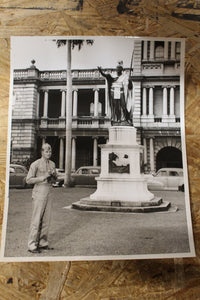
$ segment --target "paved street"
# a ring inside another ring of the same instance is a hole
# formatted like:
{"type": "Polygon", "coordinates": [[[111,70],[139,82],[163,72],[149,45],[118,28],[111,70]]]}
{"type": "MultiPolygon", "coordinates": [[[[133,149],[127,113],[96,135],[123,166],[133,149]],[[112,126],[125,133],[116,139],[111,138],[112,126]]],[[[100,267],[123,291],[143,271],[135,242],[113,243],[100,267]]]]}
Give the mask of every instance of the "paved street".
{"type": "Polygon", "coordinates": [[[168,212],[152,213],[127,213],[105,212],[94,212],[82,211],[71,209],[71,203],[89,195],[94,192],[94,188],[84,188],[77,187],[73,188],[52,188],[53,206],[49,240],[51,245],[55,249],[51,251],[44,251],[40,254],[32,254],[27,252],[27,243],[31,214],[31,189],[10,189],[10,198],[6,240],[5,257],[56,256],[98,256],[152,254],[177,253],[189,252],[189,248],[185,209],[184,192],[154,192],[155,196],[162,196],[164,200],[170,201],[172,205],[172,209],[168,212]],[[174,212],[174,206],[178,206],[178,211],[174,212]]]}

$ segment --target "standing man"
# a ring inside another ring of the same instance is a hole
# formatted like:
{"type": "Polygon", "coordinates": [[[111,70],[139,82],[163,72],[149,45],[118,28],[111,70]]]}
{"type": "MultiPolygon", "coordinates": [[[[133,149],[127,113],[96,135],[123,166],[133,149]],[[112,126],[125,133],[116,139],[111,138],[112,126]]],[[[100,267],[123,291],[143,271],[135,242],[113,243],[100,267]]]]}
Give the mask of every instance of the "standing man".
{"type": "Polygon", "coordinates": [[[31,164],[27,177],[26,182],[29,184],[35,184],[32,192],[33,208],[31,221],[30,230],[28,241],[28,251],[32,253],[40,253],[42,249],[54,250],[48,246],[48,232],[50,220],[51,208],[52,201],[49,196],[50,188],[52,182],[56,177],[55,163],[50,160],[50,158],[52,153],[51,146],[46,143],[42,145],[42,152],[41,150],[42,157],[31,164]]]}
{"type": "Polygon", "coordinates": [[[130,77],[127,73],[123,72],[123,69],[122,62],[119,62],[118,66],[116,68],[117,73],[117,77],[113,77],[108,72],[108,74],[103,72],[101,67],[97,67],[102,76],[106,78],[108,85],[108,94],[109,102],[111,110],[111,117],[112,125],[132,125],[132,115],[134,102],[133,95],[133,84],[130,78],[130,77]]]}

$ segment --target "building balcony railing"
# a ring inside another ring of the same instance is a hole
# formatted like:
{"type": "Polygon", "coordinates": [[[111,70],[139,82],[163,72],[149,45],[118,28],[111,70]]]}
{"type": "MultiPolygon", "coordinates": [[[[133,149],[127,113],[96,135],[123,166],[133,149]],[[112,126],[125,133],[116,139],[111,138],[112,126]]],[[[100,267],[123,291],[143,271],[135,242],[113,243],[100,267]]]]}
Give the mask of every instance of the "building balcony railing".
{"type": "MultiPolygon", "coordinates": [[[[160,117],[154,117],[154,123],[163,123],[168,121],[167,118],[164,120],[160,117]]],[[[173,116],[172,121],[172,123],[176,124],[174,125],[177,126],[176,122],[177,123],[180,123],[180,117],[176,117],[174,118],[173,116]]],[[[169,118],[171,117],[169,116],[168,116],[169,118]]]]}
{"type": "MultiPolygon", "coordinates": [[[[84,116],[79,116],[77,117],[72,117],[72,129],[103,129],[108,128],[112,125],[111,124],[110,118],[106,117],[98,116],[100,117],[84,116]]],[[[166,122],[167,123],[171,124],[168,126],[173,127],[181,126],[180,125],[176,123],[180,123],[180,117],[175,117],[174,120],[169,118],[169,121],[168,118],[164,119],[160,117],[156,117],[150,118],[147,115],[146,117],[142,116],[141,121],[141,125],[142,123],[144,127],[156,127],[154,128],[166,126],[166,122]]],[[[39,121],[39,128],[42,129],[65,129],[66,124],[66,120],[62,117],[58,118],[46,118],[42,117],[39,121]]]]}
{"type": "MultiPolygon", "coordinates": [[[[33,79],[38,79],[42,81],[53,81],[51,80],[57,81],[66,80],[67,76],[66,75],[66,70],[50,71],[40,71],[37,69],[16,69],[18,70],[14,70],[14,80],[33,79]]],[[[87,79],[91,78],[94,79],[98,79],[103,78],[99,71],[96,69],[83,69],[81,70],[72,70],[72,78],[75,79],[87,79]]],[[[116,70],[111,68],[109,69],[104,69],[104,71],[109,73],[113,75],[113,76],[117,75],[116,70]]],[[[127,72],[129,72],[130,68],[127,68],[123,69],[127,72]]],[[[131,75],[133,75],[133,71],[131,71],[131,75]]]]}
{"type": "Polygon", "coordinates": [[[141,71],[143,75],[155,75],[153,74],[160,75],[180,75],[180,61],[176,60],[178,61],[168,60],[168,61],[152,60],[154,61],[143,60],[142,62],[141,71]],[[171,61],[171,65],[170,63],[171,61]]]}
{"type": "Polygon", "coordinates": [[[160,116],[150,115],[141,115],[140,122],[140,126],[147,129],[148,128],[156,128],[154,129],[163,128],[167,128],[165,127],[174,128],[179,128],[180,126],[180,117],[173,115],[164,115],[160,116]]]}
{"type": "Polygon", "coordinates": [[[98,129],[99,128],[106,128],[110,127],[111,123],[110,119],[107,117],[73,117],[72,122],[72,128],[86,128],[84,129],[94,128],[98,129]]]}
{"type": "Polygon", "coordinates": [[[39,127],[44,129],[49,128],[53,128],[51,129],[58,128],[65,128],[65,118],[47,118],[43,117],[41,119],[40,118],[39,127]]]}
{"type": "Polygon", "coordinates": [[[162,122],[162,118],[154,118],[154,122],[157,123],[158,123],[162,122]]]}
{"type": "MultiPolygon", "coordinates": [[[[80,128],[86,128],[84,129],[94,128],[98,129],[99,128],[109,128],[111,123],[109,118],[107,117],[73,117],[72,120],[72,127],[73,129],[80,128]]],[[[40,129],[64,129],[66,125],[66,121],[65,118],[59,117],[61,118],[44,118],[44,117],[40,119],[39,124],[40,129]]]]}

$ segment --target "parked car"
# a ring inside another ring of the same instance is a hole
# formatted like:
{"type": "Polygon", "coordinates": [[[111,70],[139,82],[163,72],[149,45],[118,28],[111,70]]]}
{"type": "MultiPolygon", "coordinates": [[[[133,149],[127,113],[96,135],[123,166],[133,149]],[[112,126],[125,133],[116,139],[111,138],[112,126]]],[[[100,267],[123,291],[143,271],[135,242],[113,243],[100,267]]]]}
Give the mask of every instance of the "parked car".
{"type": "Polygon", "coordinates": [[[88,166],[82,166],[84,167],[80,167],[76,172],[72,174],[72,179],[75,185],[89,185],[96,186],[97,184],[97,182],[95,178],[99,176],[101,170],[100,167],[88,166]]]}
{"type": "Polygon", "coordinates": [[[184,186],[183,169],[181,168],[160,168],[156,173],[149,176],[145,176],[147,177],[147,181],[148,189],[151,190],[179,190],[184,191],[184,186]]]}
{"type": "MultiPolygon", "coordinates": [[[[72,184],[75,185],[87,185],[96,186],[97,184],[95,177],[99,176],[100,172],[100,167],[88,166],[82,166],[84,167],[80,167],[78,170],[71,174],[72,180],[72,184]]],[[[59,169],[57,169],[57,173],[58,175],[56,183],[53,184],[53,187],[59,187],[63,185],[64,184],[64,180],[65,174],[63,169],[60,173],[59,169]]]]}
{"type": "Polygon", "coordinates": [[[26,178],[28,171],[24,166],[16,164],[10,164],[9,171],[9,187],[12,188],[16,187],[23,188],[27,187],[28,186],[26,182],[26,178]]]}

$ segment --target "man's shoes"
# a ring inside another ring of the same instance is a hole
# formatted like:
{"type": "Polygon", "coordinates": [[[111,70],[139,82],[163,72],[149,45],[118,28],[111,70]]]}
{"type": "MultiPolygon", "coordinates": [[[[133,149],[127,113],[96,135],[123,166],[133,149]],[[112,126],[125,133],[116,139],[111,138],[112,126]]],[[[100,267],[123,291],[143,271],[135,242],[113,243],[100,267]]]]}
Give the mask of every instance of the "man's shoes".
{"type": "Polygon", "coordinates": [[[46,246],[42,246],[44,247],[40,246],[39,249],[42,250],[54,250],[54,248],[53,247],[49,247],[48,245],[46,246]]]}
{"type": "Polygon", "coordinates": [[[41,253],[40,249],[37,248],[32,250],[28,249],[28,252],[35,253],[41,253]]]}

